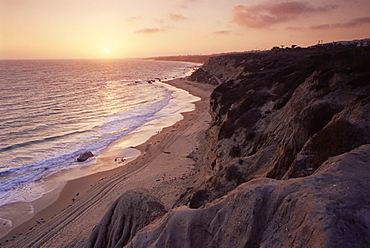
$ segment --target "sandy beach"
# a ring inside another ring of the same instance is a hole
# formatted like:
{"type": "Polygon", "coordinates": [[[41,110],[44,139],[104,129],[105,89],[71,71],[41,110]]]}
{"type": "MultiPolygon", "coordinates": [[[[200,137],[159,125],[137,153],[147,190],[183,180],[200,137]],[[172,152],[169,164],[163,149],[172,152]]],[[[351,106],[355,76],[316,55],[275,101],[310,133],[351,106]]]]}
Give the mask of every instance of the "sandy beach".
{"type": "MultiPolygon", "coordinates": [[[[37,213],[33,218],[14,229],[0,241],[2,247],[83,247],[91,232],[101,219],[112,203],[123,193],[129,190],[140,188],[146,188],[153,194],[160,198],[169,209],[182,193],[196,180],[197,172],[194,168],[194,161],[187,156],[196,149],[204,137],[204,133],[210,120],[209,109],[209,98],[214,86],[206,84],[191,82],[184,79],[177,79],[167,82],[174,86],[188,91],[193,95],[202,99],[195,103],[196,107],[195,111],[183,113],[184,119],[171,126],[164,129],[158,134],[152,137],[145,143],[136,147],[141,153],[137,159],[118,168],[69,181],[61,191],[58,196],[52,195],[44,197],[44,199],[58,197],[53,203],[37,213]]],[[[106,163],[115,163],[116,151],[113,150],[105,156],[106,163]]],[[[35,210],[43,208],[43,199],[36,203],[35,210]]]]}

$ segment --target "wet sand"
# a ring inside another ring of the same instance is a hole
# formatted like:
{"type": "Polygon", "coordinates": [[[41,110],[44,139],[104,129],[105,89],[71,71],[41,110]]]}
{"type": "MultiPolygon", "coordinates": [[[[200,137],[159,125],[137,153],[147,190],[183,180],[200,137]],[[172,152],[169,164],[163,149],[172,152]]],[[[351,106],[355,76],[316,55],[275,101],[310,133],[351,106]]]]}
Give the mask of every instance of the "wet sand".
{"type": "MultiPolygon", "coordinates": [[[[192,82],[182,79],[178,79],[167,82],[173,86],[187,90],[193,95],[202,99],[195,103],[196,107],[195,111],[183,113],[184,119],[171,126],[166,128],[143,144],[136,147],[141,153],[135,160],[113,170],[101,172],[88,176],[69,181],[61,191],[54,203],[39,212],[31,219],[13,230],[0,241],[2,247],[83,247],[91,232],[101,219],[110,206],[120,195],[128,190],[139,188],[146,188],[161,199],[166,206],[171,207],[178,198],[197,178],[197,171],[194,167],[194,161],[187,156],[198,147],[204,137],[204,133],[210,120],[209,109],[209,98],[214,86],[205,84],[192,82]]],[[[116,158],[120,157],[115,148],[111,152],[106,153],[104,159],[105,163],[117,163],[116,158]]],[[[56,197],[55,192],[35,203],[35,210],[43,208],[43,204],[46,199],[50,200],[56,197]]],[[[115,146],[119,146],[119,140],[115,146]]]]}

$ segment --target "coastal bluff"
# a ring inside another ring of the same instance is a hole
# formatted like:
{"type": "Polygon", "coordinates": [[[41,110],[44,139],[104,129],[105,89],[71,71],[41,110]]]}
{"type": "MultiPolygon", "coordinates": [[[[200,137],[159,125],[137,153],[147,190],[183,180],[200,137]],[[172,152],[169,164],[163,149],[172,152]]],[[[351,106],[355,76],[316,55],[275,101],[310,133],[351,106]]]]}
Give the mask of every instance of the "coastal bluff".
{"type": "Polygon", "coordinates": [[[185,188],[172,207],[167,208],[161,204],[159,199],[149,196],[144,199],[140,191],[119,199],[96,228],[88,243],[88,247],[176,247],[370,247],[370,57],[370,47],[341,46],[270,50],[265,52],[231,54],[213,57],[190,76],[189,80],[216,85],[210,99],[210,114],[212,119],[205,134],[205,141],[187,156],[194,161],[196,178],[190,187],[185,188]],[[140,207],[136,211],[128,199],[133,196],[140,207]]]}

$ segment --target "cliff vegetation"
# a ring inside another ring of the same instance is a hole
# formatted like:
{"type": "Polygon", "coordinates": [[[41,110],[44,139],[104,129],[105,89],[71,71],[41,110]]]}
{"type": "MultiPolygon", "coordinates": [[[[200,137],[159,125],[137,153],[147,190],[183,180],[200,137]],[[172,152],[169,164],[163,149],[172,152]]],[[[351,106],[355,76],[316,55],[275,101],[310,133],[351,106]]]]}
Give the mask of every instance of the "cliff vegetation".
{"type": "MultiPolygon", "coordinates": [[[[191,76],[190,80],[217,85],[210,99],[212,121],[206,133],[206,143],[190,154],[198,171],[198,180],[180,196],[177,202],[166,214],[158,201],[152,199],[150,204],[159,207],[146,213],[152,221],[153,212],[159,216],[157,220],[148,225],[135,224],[134,236],[125,227],[125,246],[130,247],[370,247],[370,74],[370,47],[341,46],[337,47],[318,47],[307,49],[279,49],[265,52],[224,55],[210,58],[208,62],[191,76]]],[[[108,231],[95,231],[92,240],[105,240],[97,234],[108,231]]],[[[127,210],[122,216],[126,216],[133,210],[127,210]]],[[[100,247],[91,242],[90,247],[100,247]]],[[[112,208],[109,215],[114,215],[112,208]]]]}

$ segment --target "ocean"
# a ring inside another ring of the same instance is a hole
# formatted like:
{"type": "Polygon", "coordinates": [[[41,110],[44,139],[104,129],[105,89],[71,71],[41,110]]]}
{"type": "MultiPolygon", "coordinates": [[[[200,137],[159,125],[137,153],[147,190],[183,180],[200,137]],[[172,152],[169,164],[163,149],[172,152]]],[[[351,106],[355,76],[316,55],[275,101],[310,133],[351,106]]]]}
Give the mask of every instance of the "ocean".
{"type": "MultiPolygon", "coordinates": [[[[13,203],[34,201],[58,186],[55,182],[71,179],[68,173],[72,168],[83,168],[75,178],[103,170],[111,169],[113,167],[94,167],[102,150],[112,143],[120,139],[125,139],[123,150],[128,150],[126,160],[134,159],[138,154],[129,150],[134,146],[145,141],[163,128],[181,119],[180,113],[194,109],[194,101],[199,100],[187,92],[164,83],[167,80],[189,75],[198,64],[182,62],[172,62],[141,60],[27,60],[23,61],[0,61],[0,207],[13,203]],[[95,156],[84,162],[77,162],[76,157],[86,151],[91,151],[95,156]]],[[[0,220],[7,225],[6,219],[0,210],[0,220]]]]}

